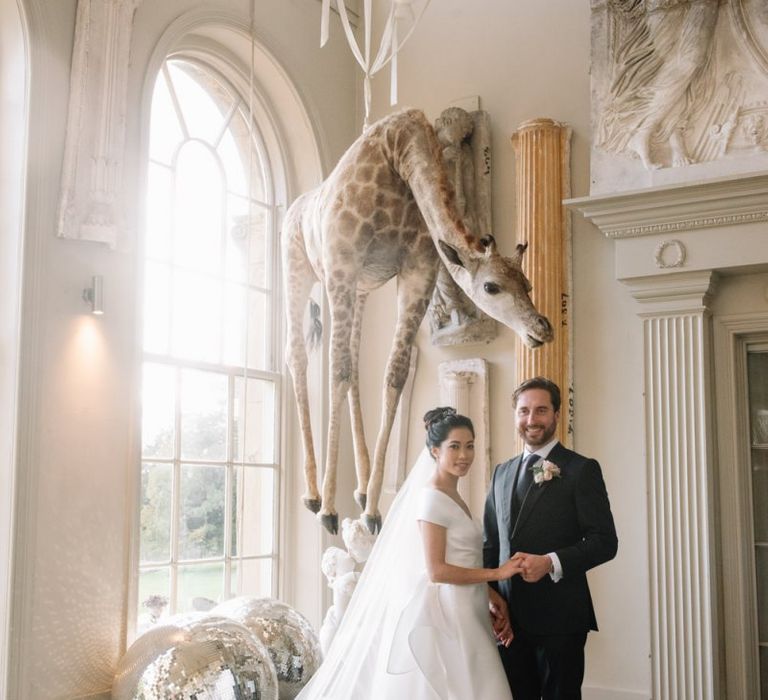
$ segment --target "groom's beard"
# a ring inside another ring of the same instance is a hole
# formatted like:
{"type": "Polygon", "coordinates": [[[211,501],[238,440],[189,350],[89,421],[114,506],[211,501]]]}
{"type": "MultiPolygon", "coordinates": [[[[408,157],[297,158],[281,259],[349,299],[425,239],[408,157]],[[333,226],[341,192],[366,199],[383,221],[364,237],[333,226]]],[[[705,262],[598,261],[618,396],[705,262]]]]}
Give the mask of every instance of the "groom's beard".
{"type": "Polygon", "coordinates": [[[520,427],[518,432],[526,445],[532,448],[536,448],[547,444],[555,434],[558,425],[557,420],[553,420],[553,422],[548,426],[537,424],[520,427]],[[528,433],[539,428],[542,431],[535,435],[528,433]]]}

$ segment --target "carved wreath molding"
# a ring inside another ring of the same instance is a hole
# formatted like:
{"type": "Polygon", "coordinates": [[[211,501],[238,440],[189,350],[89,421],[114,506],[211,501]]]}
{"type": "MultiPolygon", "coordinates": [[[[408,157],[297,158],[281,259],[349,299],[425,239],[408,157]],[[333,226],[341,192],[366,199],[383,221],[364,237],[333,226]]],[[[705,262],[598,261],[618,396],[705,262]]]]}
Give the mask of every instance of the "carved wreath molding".
{"type": "Polygon", "coordinates": [[[654,255],[655,263],[657,267],[662,269],[683,267],[686,259],[686,249],[683,243],[678,240],[668,240],[660,243],[656,248],[654,255]],[[674,257],[666,253],[669,249],[674,255],[674,257]]]}

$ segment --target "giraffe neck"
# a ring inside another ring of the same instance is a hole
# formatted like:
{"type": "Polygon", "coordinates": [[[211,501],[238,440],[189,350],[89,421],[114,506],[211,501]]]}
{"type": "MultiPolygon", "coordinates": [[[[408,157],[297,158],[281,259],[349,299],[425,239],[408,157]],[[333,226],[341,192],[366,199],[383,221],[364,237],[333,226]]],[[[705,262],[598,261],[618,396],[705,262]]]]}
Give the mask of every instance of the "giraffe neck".
{"type": "Polygon", "coordinates": [[[433,241],[442,240],[460,249],[477,249],[479,245],[472,232],[467,231],[456,210],[453,191],[443,167],[440,145],[432,127],[421,112],[404,112],[405,122],[392,124],[393,131],[388,134],[387,142],[392,145],[392,159],[394,168],[410,188],[424,218],[433,241]]]}

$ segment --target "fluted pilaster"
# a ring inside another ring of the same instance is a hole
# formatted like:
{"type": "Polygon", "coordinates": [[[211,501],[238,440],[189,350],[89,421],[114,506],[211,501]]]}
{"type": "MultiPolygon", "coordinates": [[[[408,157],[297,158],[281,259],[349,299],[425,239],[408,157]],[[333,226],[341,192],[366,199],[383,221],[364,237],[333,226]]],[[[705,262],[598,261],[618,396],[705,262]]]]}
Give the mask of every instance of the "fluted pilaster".
{"type": "Polygon", "coordinates": [[[555,330],[554,341],[534,350],[518,344],[516,364],[517,376],[520,381],[538,375],[547,376],[559,385],[563,394],[559,438],[566,444],[572,444],[572,389],[570,347],[571,248],[569,216],[561,201],[570,195],[570,178],[569,169],[571,128],[545,117],[523,123],[512,137],[516,158],[516,192],[517,232],[521,242],[529,242],[522,266],[532,285],[532,299],[537,309],[550,320],[555,330]]]}
{"type": "Polygon", "coordinates": [[[711,271],[629,281],[633,296],[643,303],[644,375],[649,511],[649,551],[652,622],[651,650],[653,697],[660,700],[718,700],[717,652],[715,648],[716,610],[713,518],[712,439],[707,418],[707,407],[710,403],[710,318],[708,306],[713,277],[711,271]]]}

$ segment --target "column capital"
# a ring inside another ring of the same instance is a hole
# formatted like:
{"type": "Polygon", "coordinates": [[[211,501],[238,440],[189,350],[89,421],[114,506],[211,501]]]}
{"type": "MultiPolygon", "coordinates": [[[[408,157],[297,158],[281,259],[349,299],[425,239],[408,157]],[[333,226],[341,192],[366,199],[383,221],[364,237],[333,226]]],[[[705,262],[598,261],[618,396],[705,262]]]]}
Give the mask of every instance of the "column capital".
{"type": "Polygon", "coordinates": [[[642,304],[641,316],[656,315],[677,315],[687,313],[704,313],[709,311],[710,304],[715,292],[718,276],[712,269],[703,271],[669,273],[661,275],[630,278],[621,280],[627,287],[631,295],[642,304]]]}

